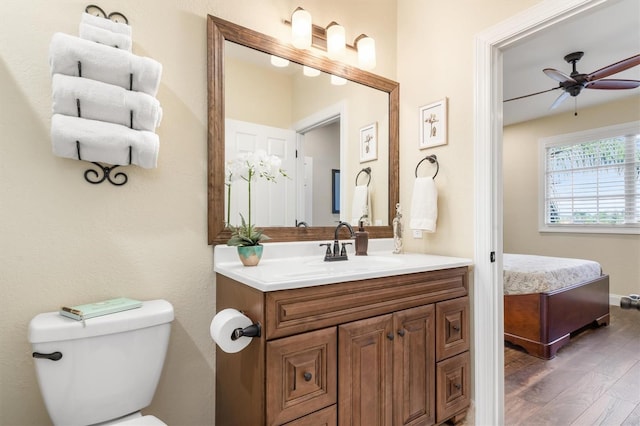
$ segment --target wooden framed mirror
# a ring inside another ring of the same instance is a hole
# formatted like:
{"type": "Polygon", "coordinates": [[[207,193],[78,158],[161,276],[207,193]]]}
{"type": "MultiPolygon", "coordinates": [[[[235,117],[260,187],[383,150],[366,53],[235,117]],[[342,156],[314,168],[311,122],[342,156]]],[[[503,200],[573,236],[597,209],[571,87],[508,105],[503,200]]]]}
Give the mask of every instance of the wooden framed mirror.
{"type": "MultiPolygon", "coordinates": [[[[399,84],[393,81],[342,63],[333,61],[310,51],[297,49],[276,39],[213,16],[208,15],[207,24],[208,104],[208,244],[225,244],[230,237],[230,230],[226,227],[225,210],[225,43],[230,42],[271,55],[286,59],[294,63],[311,67],[323,72],[384,92],[388,95],[388,176],[387,215],[387,223],[380,226],[368,226],[369,238],[388,238],[393,236],[391,222],[395,214],[395,207],[399,200],[399,84]]],[[[285,226],[264,226],[257,224],[272,241],[307,241],[332,239],[335,226],[311,226],[307,227],[285,226]]],[[[349,143],[358,144],[356,139],[349,143]]],[[[331,209],[331,201],[327,205],[331,209]]]]}

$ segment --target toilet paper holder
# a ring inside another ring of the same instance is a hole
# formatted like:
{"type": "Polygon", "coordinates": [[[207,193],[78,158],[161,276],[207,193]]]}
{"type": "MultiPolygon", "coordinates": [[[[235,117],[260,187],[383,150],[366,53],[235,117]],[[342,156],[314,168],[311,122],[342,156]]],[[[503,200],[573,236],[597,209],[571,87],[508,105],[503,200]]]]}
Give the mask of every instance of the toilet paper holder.
{"type": "Polygon", "coordinates": [[[237,328],[233,331],[230,338],[234,341],[242,337],[261,337],[261,327],[260,323],[255,323],[251,325],[244,328],[237,328]]]}

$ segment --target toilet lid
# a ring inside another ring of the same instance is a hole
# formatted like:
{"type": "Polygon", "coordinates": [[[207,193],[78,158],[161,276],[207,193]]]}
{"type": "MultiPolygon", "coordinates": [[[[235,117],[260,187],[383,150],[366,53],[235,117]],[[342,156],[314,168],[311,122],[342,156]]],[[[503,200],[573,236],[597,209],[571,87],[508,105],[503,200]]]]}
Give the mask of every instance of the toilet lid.
{"type": "Polygon", "coordinates": [[[147,415],[145,416],[139,417],[125,421],[121,423],[118,423],[115,425],[120,426],[167,426],[166,424],[156,417],[151,415],[147,415]]]}

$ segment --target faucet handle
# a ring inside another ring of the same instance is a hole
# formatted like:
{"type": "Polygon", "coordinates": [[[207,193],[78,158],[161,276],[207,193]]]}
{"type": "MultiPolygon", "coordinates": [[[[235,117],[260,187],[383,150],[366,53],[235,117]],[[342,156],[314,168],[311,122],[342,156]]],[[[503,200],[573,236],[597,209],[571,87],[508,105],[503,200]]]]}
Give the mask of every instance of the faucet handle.
{"type": "Polygon", "coordinates": [[[348,245],[352,245],[352,243],[350,242],[342,242],[341,244],[342,248],[341,249],[340,256],[347,256],[346,247],[344,246],[348,245]]]}
{"type": "Polygon", "coordinates": [[[325,255],[327,256],[331,256],[332,255],[331,250],[331,243],[322,243],[318,245],[321,246],[325,246],[327,247],[325,255]]]}

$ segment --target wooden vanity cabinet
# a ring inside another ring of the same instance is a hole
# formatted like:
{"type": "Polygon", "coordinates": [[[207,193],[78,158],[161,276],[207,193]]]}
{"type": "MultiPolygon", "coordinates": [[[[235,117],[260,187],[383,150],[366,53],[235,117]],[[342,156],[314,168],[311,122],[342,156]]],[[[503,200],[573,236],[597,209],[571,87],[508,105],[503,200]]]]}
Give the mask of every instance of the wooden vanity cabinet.
{"type": "Polygon", "coordinates": [[[229,354],[216,349],[216,425],[431,425],[464,418],[469,404],[470,381],[469,368],[468,268],[456,268],[288,290],[261,292],[217,273],[217,310],[234,307],[262,325],[262,335],[237,354],[229,354]]]}

